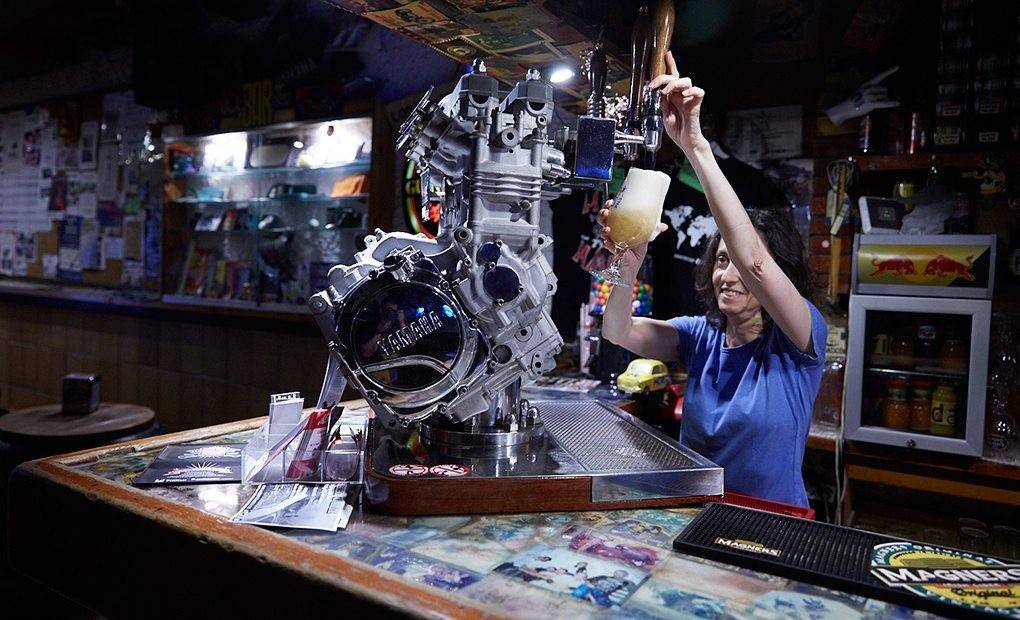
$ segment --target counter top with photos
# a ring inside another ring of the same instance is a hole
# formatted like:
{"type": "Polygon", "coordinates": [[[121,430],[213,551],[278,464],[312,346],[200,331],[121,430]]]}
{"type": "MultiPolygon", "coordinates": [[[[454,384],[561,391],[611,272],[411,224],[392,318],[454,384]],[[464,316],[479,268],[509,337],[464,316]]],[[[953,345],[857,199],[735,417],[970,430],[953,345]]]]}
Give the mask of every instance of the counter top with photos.
{"type": "Polygon", "coordinates": [[[671,541],[701,509],[697,508],[503,515],[395,518],[357,510],[345,530],[334,533],[263,528],[227,522],[253,492],[253,487],[236,484],[135,488],[130,484],[165,445],[186,442],[241,443],[263,419],[254,419],[34,461],[18,468],[11,481],[11,562],[19,570],[91,608],[110,617],[138,616],[319,617],[365,613],[436,617],[819,618],[928,617],[922,612],[680,554],[672,550],[671,541]]]}

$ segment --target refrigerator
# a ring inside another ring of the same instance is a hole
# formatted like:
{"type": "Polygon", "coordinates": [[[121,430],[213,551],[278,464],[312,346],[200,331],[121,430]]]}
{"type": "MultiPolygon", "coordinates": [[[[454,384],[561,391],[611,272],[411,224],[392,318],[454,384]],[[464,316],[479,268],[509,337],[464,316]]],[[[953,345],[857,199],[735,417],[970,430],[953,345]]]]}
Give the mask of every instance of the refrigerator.
{"type": "Polygon", "coordinates": [[[991,312],[996,244],[996,235],[877,235],[856,235],[854,244],[844,405],[844,435],[849,440],[971,456],[982,455],[991,312]]]}

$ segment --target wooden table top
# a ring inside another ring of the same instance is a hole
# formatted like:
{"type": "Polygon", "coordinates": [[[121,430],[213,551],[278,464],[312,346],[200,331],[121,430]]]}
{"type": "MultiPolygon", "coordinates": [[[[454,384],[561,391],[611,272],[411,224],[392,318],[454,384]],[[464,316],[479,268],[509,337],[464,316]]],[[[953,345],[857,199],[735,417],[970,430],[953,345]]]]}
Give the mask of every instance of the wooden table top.
{"type": "Polygon", "coordinates": [[[60,404],[45,405],[13,411],[0,417],[0,439],[13,442],[28,440],[42,440],[51,438],[80,440],[123,437],[149,428],[156,418],[153,409],[132,404],[116,403],[101,403],[97,410],[87,415],[64,414],[60,404]]]}
{"type": "Polygon", "coordinates": [[[671,549],[671,542],[701,508],[613,510],[595,512],[433,517],[387,517],[358,509],[346,529],[335,533],[262,528],[227,521],[252,494],[254,487],[236,484],[136,488],[129,485],[165,445],[188,442],[240,443],[246,439],[262,418],[33,461],[18,468],[11,481],[11,563],[18,569],[99,612],[113,616],[130,615],[142,607],[160,617],[200,614],[322,616],[324,612],[431,617],[569,617],[574,618],[769,617],[910,618],[912,610],[680,554],[671,549]],[[599,578],[616,579],[618,587],[598,591],[599,578]],[[103,571],[80,570],[100,564],[103,571]]]}

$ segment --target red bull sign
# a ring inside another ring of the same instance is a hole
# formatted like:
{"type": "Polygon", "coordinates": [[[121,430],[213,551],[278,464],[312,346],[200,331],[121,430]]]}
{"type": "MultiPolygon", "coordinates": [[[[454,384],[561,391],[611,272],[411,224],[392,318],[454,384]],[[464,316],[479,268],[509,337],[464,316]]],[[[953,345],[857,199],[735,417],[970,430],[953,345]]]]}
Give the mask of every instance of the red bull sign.
{"type": "Polygon", "coordinates": [[[864,235],[857,238],[855,244],[854,289],[859,293],[984,298],[990,298],[993,278],[995,239],[994,235],[943,235],[921,236],[895,235],[864,235]]]}

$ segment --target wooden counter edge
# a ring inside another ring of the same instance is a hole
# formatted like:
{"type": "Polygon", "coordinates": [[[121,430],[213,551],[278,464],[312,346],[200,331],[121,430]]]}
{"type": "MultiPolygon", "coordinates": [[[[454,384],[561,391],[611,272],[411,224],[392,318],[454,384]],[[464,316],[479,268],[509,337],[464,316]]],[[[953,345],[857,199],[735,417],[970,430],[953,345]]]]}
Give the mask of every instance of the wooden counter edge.
{"type": "MultiPolygon", "coordinates": [[[[78,509],[88,505],[104,506],[175,531],[202,545],[217,545],[228,554],[239,552],[255,561],[350,594],[355,606],[382,612],[435,617],[479,618],[495,616],[480,603],[458,596],[455,601],[427,586],[414,583],[366,565],[349,561],[339,556],[256,526],[231,523],[226,519],[138,489],[72,468],[70,464],[91,462],[102,456],[127,450],[137,451],[256,427],[261,418],[168,435],[28,462],[17,468],[11,479],[10,494],[10,561],[15,568],[101,612],[105,609],[86,597],[71,583],[56,583],[47,579],[48,567],[58,562],[78,566],[94,564],[99,558],[74,558],[44,557],[40,554],[48,543],[53,549],[66,548],[59,540],[77,535],[102,537],[102,530],[73,531],[88,526],[78,509]],[[49,492],[62,497],[34,498],[52,501],[21,501],[35,494],[49,492]]],[[[109,591],[91,593],[97,596],[117,596],[109,591]]],[[[276,597],[285,596],[284,592],[260,593],[276,597]]],[[[241,585],[243,577],[233,575],[241,585]]]]}

